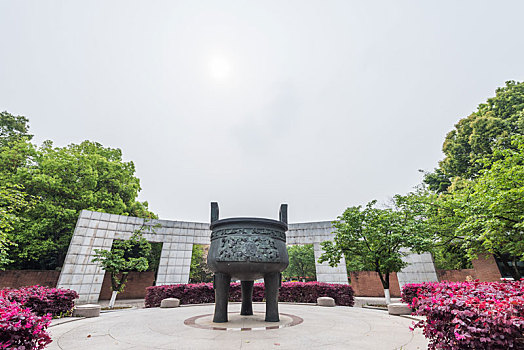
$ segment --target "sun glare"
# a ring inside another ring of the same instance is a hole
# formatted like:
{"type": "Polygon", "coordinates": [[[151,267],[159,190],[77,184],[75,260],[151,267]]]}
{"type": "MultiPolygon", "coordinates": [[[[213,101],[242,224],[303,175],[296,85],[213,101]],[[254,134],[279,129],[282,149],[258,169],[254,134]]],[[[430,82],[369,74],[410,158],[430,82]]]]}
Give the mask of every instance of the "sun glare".
{"type": "Polygon", "coordinates": [[[212,78],[218,81],[223,81],[227,79],[230,75],[231,71],[231,66],[227,59],[220,56],[216,56],[211,58],[208,66],[210,74],[212,78]]]}

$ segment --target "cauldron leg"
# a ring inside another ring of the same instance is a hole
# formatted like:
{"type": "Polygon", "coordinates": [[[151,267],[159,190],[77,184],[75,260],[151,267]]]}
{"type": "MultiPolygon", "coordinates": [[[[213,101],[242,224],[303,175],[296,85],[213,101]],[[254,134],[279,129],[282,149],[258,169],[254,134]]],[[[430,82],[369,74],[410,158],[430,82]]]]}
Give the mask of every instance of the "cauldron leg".
{"type": "Polygon", "coordinates": [[[214,276],[215,302],[215,309],[213,321],[219,323],[228,322],[228,305],[229,291],[231,276],[223,273],[215,273],[214,276]]]}
{"type": "Polygon", "coordinates": [[[278,301],[278,290],[280,286],[281,276],[279,272],[273,272],[275,273],[270,273],[264,276],[265,291],[266,303],[266,311],[265,322],[279,322],[278,301]]]}
{"type": "Polygon", "coordinates": [[[253,315],[252,302],[252,298],[254,281],[241,281],[242,302],[241,311],[241,315],[253,315]]]}

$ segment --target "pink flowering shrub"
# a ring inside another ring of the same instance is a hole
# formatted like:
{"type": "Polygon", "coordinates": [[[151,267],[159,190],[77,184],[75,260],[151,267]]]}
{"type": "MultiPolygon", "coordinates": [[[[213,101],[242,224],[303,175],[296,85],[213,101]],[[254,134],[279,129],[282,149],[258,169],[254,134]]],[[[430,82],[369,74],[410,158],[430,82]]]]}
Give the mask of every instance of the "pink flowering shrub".
{"type": "MultiPolygon", "coordinates": [[[[331,284],[316,282],[284,282],[279,290],[279,301],[288,302],[316,303],[317,298],[321,296],[328,296],[334,298],[337,305],[349,306],[353,306],[354,301],[353,296],[353,290],[350,285],[336,284],[331,284]]],[[[181,304],[188,304],[211,303],[215,301],[214,296],[214,292],[212,283],[202,283],[198,284],[183,284],[147,287],[145,302],[146,307],[158,307],[163,299],[171,297],[180,299],[181,304]]],[[[241,288],[239,283],[232,283],[230,287],[230,301],[241,301],[241,288]]],[[[263,301],[264,297],[264,285],[256,283],[253,289],[253,301],[263,301]]]]}
{"type": "Polygon", "coordinates": [[[72,310],[74,306],[74,299],[78,298],[77,291],[66,289],[51,288],[39,286],[32,286],[18,289],[6,289],[0,290],[0,298],[19,303],[20,304],[30,309],[36,314],[41,316],[43,315],[50,314],[53,316],[58,316],[72,310]]]}
{"type": "Polygon", "coordinates": [[[401,293],[401,301],[407,304],[411,305],[414,298],[429,295],[438,284],[439,283],[433,283],[427,282],[425,283],[417,283],[407,284],[403,286],[401,293]]]}
{"type": "Polygon", "coordinates": [[[8,301],[4,299],[0,299],[0,349],[13,349],[24,350],[37,349],[35,350],[43,349],[52,341],[46,330],[49,325],[51,317],[50,315],[42,316],[38,316],[32,313],[30,309],[22,307],[18,303],[8,301]]]}
{"type": "Polygon", "coordinates": [[[422,328],[424,335],[430,340],[429,349],[524,349],[524,280],[512,282],[463,282],[457,283],[447,282],[430,284],[431,292],[427,293],[423,290],[417,291],[417,296],[412,299],[412,306],[416,315],[426,316],[426,319],[415,324],[414,328],[422,328]]]}

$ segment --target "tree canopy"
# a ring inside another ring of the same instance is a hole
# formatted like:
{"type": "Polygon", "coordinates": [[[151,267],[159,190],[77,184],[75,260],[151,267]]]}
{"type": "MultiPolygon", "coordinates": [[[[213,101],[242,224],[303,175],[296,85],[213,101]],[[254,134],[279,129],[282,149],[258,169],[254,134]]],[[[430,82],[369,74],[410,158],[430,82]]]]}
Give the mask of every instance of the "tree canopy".
{"type": "Polygon", "coordinates": [[[523,170],[524,148],[524,83],[509,81],[505,86],[496,90],[496,95],[485,103],[479,105],[477,111],[469,116],[460,120],[446,137],[443,146],[445,157],[434,172],[426,174],[424,181],[434,193],[426,196],[428,208],[428,221],[440,238],[435,256],[437,262],[446,256],[453,264],[459,261],[462,266],[465,259],[474,259],[480,251],[494,253],[512,274],[514,278],[520,278],[521,274],[517,267],[517,261],[524,261],[524,238],[523,234],[524,204],[522,200],[524,192],[524,174],[523,170]]]}
{"type": "Polygon", "coordinates": [[[320,262],[327,261],[333,266],[337,265],[343,256],[354,264],[377,273],[385,289],[389,289],[389,277],[391,273],[400,271],[406,264],[402,259],[409,251],[416,252],[428,251],[431,247],[433,240],[426,223],[424,205],[418,201],[418,197],[414,192],[405,196],[397,195],[393,198],[395,208],[376,208],[376,201],[371,201],[363,208],[359,206],[347,208],[341,216],[333,223],[335,236],[333,241],[328,241],[321,243],[324,251],[319,260],[320,262]]]}
{"type": "MultiPolygon", "coordinates": [[[[85,209],[123,215],[130,215],[142,217],[155,217],[148,211],[146,202],[141,203],[136,200],[140,187],[139,179],[134,176],[135,170],[133,162],[123,162],[121,149],[107,148],[96,142],[86,141],[64,147],[54,147],[52,141],[45,141],[40,148],[30,142],[32,136],[28,134],[29,127],[27,118],[3,112],[0,116],[0,178],[2,184],[7,184],[13,190],[13,184],[23,197],[33,199],[33,206],[19,206],[18,210],[12,212],[11,228],[7,234],[9,240],[16,244],[9,248],[9,257],[13,262],[8,266],[15,268],[54,269],[62,265],[80,210],[85,209]]],[[[4,211],[8,207],[4,204],[0,203],[4,211]]]]}
{"type": "Polygon", "coordinates": [[[496,147],[511,147],[511,136],[516,135],[524,135],[524,82],[520,83],[513,81],[508,81],[505,86],[497,89],[494,97],[488,99],[486,103],[480,104],[475,112],[459,121],[453,130],[448,133],[443,144],[443,150],[445,157],[440,163],[435,172],[426,174],[425,179],[431,190],[442,192],[448,188],[453,178],[458,177],[465,179],[471,179],[479,175],[480,171],[488,164],[480,160],[493,157],[493,152],[496,147]]]}
{"type": "Polygon", "coordinates": [[[506,149],[500,145],[495,147],[493,155],[482,160],[486,165],[476,178],[471,180],[457,179],[450,188],[450,192],[441,194],[435,197],[432,203],[437,210],[430,219],[434,222],[440,223],[440,236],[443,241],[458,246],[472,258],[476,257],[479,252],[490,252],[501,258],[505,255],[512,257],[512,266],[510,270],[514,278],[519,280],[522,276],[517,267],[517,261],[524,260],[524,136],[514,135],[511,142],[512,147],[506,149]]]}

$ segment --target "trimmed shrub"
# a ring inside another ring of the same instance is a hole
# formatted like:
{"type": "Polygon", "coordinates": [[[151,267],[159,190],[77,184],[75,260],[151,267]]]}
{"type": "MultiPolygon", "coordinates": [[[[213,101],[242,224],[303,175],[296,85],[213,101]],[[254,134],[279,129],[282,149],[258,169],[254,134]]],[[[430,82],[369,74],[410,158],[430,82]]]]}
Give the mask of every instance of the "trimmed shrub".
{"type": "Polygon", "coordinates": [[[43,349],[52,341],[46,330],[50,323],[51,315],[41,316],[37,316],[28,308],[21,307],[20,304],[3,299],[0,299],[0,349],[34,349],[38,350],[43,349]]]}
{"type": "Polygon", "coordinates": [[[524,280],[504,283],[494,282],[468,282],[452,283],[448,282],[432,285],[433,291],[425,295],[419,291],[412,301],[412,306],[415,310],[415,315],[426,316],[426,319],[415,324],[414,328],[422,328],[424,335],[430,340],[429,349],[443,349],[447,350],[464,349],[524,349],[524,280]]]}
{"type": "Polygon", "coordinates": [[[279,300],[285,302],[316,303],[318,297],[332,297],[335,301],[336,305],[345,306],[353,306],[354,302],[354,293],[352,287],[346,284],[332,284],[317,282],[288,282],[283,284],[279,291],[279,300]]]}
{"type": "MultiPolygon", "coordinates": [[[[286,302],[316,303],[317,298],[323,296],[332,297],[337,305],[348,306],[353,306],[354,301],[353,296],[353,290],[350,285],[342,284],[331,284],[316,282],[284,282],[279,290],[279,301],[286,302]]],[[[212,303],[215,301],[214,296],[213,283],[202,283],[198,284],[184,284],[157,286],[148,287],[146,290],[145,307],[158,307],[163,299],[172,297],[180,299],[181,304],[189,304],[212,303]]],[[[241,288],[239,283],[232,283],[230,287],[230,301],[241,302],[241,288]]],[[[257,283],[253,289],[253,301],[258,302],[263,301],[264,297],[264,285],[257,283]]]]}
{"type": "Polygon", "coordinates": [[[59,316],[73,309],[74,305],[74,299],[78,298],[78,294],[74,290],[53,288],[38,286],[31,286],[18,289],[6,289],[0,290],[0,297],[9,301],[16,302],[30,309],[36,314],[42,316],[50,313],[53,316],[59,316]]]}
{"type": "Polygon", "coordinates": [[[411,306],[412,302],[415,297],[420,297],[432,294],[431,293],[438,284],[439,283],[428,282],[423,283],[419,283],[405,284],[402,289],[401,294],[401,301],[411,306]]]}

